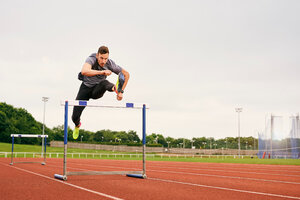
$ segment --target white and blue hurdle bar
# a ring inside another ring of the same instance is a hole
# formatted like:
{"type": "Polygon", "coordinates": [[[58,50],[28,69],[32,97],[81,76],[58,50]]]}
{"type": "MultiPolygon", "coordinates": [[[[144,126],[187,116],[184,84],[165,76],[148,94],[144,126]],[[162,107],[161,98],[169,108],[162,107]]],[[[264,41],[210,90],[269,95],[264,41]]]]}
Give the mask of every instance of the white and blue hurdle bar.
{"type": "Polygon", "coordinates": [[[100,103],[92,101],[74,100],[76,101],[65,101],[60,103],[65,107],[64,130],[64,147],[63,170],[63,175],[57,174],[54,175],[55,178],[66,181],[68,176],[75,175],[125,175],[129,177],[140,178],[147,178],[146,173],[146,168],[145,164],[146,158],[145,152],[146,150],[146,109],[148,109],[145,104],[128,103],[115,105],[104,105],[100,103]],[[67,152],[68,124],[68,107],[71,106],[77,106],[98,107],[115,108],[142,109],[142,124],[143,140],[142,138],[143,146],[143,170],[141,171],[86,171],[68,172],[67,169],[67,152]]]}
{"type": "Polygon", "coordinates": [[[41,163],[43,165],[47,164],[46,163],[46,147],[47,141],[46,143],[48,136],[49,135],[42,135],[26,134],[11,134],[12,140],[12,146],[11,157],[11,161],[10,165],[13,165],[13,163],[41,163]],[[14,149],[14,139],[15,137],[19,137],[20,138],[24,137],[31,138],[43,138],[44,140],[44,145],[45,143],[44,150],[44,161],[42,162],[14,162],[13,159],[14,155],[13,157],[14,149]]]}

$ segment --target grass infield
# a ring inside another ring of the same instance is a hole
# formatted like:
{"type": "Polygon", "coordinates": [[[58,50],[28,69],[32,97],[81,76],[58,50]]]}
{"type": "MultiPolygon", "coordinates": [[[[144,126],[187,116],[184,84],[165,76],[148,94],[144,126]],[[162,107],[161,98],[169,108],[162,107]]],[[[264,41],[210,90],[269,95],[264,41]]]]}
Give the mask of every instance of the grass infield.
{"type": "MultiPolygon", "coordinates": [[[[244,157],[240,159],[236,157],[230,156],[224,156],[220,155],[217,157],[209,157],[202,154],[202,157],[196,156],[178,155],[171,155],[169,158],[169,155],[147,153],[147,161],[162,161],[185,162],[195,162],[218,163],[228,163],[251,164],[259,164],[282,165],[300,165],[300,159],[260,159],[256,158],[244,157]]],[[[142,160],[142,155],[134,152],[122,152],[97,150],[79,149],[68,148],[68,157],[72,158],[93,159],[102,159],[135,160],[142,160]]],[[[35,145],[29,145],[15,144],[14,148],[14,152],[41,152],[41,146],[35,145]]],[[[57,155],[60,158],[62,158],[63,148],[51,147],[47,147],[47,153],[61,153],[57,155]]],[[[11,143],[0,143],[0,152],[11,152],[11,143]]],[[[0,153],[0,158],[4,155],[0,153]]],[[[28,157],[33,154],[27,154],[28,157]]],[[[19,156],[22,157],[22,154],[19,156]]],[[[10,157],[10,153],[8,156],[10,157]]]]}

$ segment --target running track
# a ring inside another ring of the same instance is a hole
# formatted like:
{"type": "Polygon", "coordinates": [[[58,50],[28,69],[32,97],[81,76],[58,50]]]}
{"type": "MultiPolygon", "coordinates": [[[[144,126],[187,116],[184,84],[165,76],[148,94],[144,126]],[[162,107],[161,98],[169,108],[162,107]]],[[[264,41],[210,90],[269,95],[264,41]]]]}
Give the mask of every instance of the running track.
{"type": "MultiPolygon", "coordinates": [[[[52,178],[55,173],[62,174],[62,159],[47,159],[47,165],[43,166],[37,163],[31,164],[27,164],[17,163],[10,167],[10,158],[0,158],[0,200],[21,200],[30,199],[34,200],[49,199],[53,200],[66,199],[78,200],[111,199],[141,199],[148,200],[171,199],[175,200],[184,199],[235,200],[233,199],[254,200],[254,199],[265,200],[300,199],[300,166],[231,164],[201,163],[171,162],[167,162],[147,161],[146,168],[148,179],[141,179],[131,178],[121,175],[76,176],[69,176],[66,182],[52,178]]],[[[88,159],[67,159],[68,171],[117,171],[140,170],[142,169],[141,161],[131,161],[88,159]]]]}

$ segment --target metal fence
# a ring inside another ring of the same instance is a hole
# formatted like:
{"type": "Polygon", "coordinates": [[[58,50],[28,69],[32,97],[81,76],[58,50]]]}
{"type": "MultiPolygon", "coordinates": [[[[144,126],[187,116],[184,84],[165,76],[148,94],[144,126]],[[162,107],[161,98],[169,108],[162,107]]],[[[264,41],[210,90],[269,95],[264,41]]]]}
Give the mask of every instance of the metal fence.
{"type": "Polygon", "coordinates": [[[264,132],[259,133],[259,149],[258,158],[285,158],[300,159],[300,127],[299,114],[288,117],[286,116],[279,116],[271,115],[266,118],[266,126],[264,132]]]}
{"type": "MultiPolygon", "coordinates": [[[[67,156],[69,158],[75,158],[96,159],[105,159],[122,158],[127,159],[134,158],[138,158],[142,159],[143,155],[144,154],[137,154],[139,153],[133,154],[116,154],[94,153],[68,153],[67,156]]],[[[184,154],[146,154],[147,159],[148,158],[238,158],[238,155],[206,155],[184,154]]],[[[41,158],[41,153],[39,152],[15,152],[14,154],[14,158],[41,158]]],[[[63,152],[59,153],[46,153],[46,157],[49,158],[63,158],[64,153],[63,152]]],[[[0,158],[10,158],[11,156],[11,152],[0,152],[0,158]]],[[[243,158],[249,158],[253,156],[249,155],[244,155],[240,157],[243,158]]]]}
{"type": "MultiPolygon", "coordinates": [[[[223,148],[219,149],[202,149],[180,148],[175,148],[153,147],[147,147],[146,150],[147,153],[161,153],[180,154],[184,154],[205,155],[238,155],[238,149],[227,149],[223,148]]],[[[111,145],[95,144],[82,143],[68,142],[68,148],[83,149],[103,150],[107,151],[120,152],[130,152],[141,153],[142,151],[142,147],[138,146],[115,145],[111,145]]],[[[257,156],[258,151],[256,150],[241,150],[241,155],[250,156],[257,156]]],[[[50,144],[51,147],[63,147],[63,142],[61,141],[51,141],[50,144]]]]}

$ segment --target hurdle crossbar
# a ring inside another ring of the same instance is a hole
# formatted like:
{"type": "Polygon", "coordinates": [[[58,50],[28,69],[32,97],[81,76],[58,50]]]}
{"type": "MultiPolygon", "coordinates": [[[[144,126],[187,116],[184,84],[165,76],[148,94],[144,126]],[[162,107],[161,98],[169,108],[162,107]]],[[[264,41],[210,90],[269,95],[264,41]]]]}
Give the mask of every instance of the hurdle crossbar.
{"type": "MultiPolygon", "coordinates": [[[[146,104],[138,103],[128,103],[110,104],[104,104],[100,102],[92,101],[78,100],[74,100],[72,101],[68,101],[68,106],[79,106],[94,107],[98,107],[115,108],[128,108],[139,109],[143,109],[144,104],[146,107],[146,109],[150,109],[146,106],[146,104]]],[[[61,101],[61,105],[65,107],[66,101],[61,101]]]]}
{"type": "Polygon", "coordinates": [[[64,106],[65,110],[64,127],[64,146],[63,169],[63,175],[57,174],[54,175],[55,178],[66,181],[67,180],[67,176],[78,175],[127,175],[128,177],[147,178],[146,173],[146,164],[145,166],[146,157],[145,153],[146,149],[146,109],[150,109],[145,105],[147,104],[129,103],[118,104],[110,105],[105,105],[98,102],[92,101],[79,100],[71,101],[66,100],[66,101],[61,102],[61,105],[64,106]],[[68,107],[71,106],[80,106],[93,107],[116,108],[125,108],[138,109],[142,109],[142,126],[143,138],[142,140],[143,144],[143,170],[141,171],[88,171],[68,172],[67,169],[67,149],[68,127],[68,107]]]}
{"type": "Polygon", "coordinates": [[[11,157],[11,161],[10,165],[13,165],[15,163],[42,163],[40,164],[45,165],[46,163],[46,145],[45,145],[44,152],[44,161],[42,162],[37,162],[31,161],[29,162],[25,161],[19,162],[15,162],[13,161],[14,153],[14,138],[17,137],[22,138],[20,137],[33,138],[43,138],[44,140],[44,144],[47,144],[46,143],[46,138],[48,138],[48,135],[43,135],[27,134],[11,134],[12,140],[12,146],[11,157]]]}
{"type": "Polygon", "coordinates": [[[11,137],[20,137],[35,138],[48,138],[48,135],[41,135],[27,134],[11,134],[11,137]]]}

